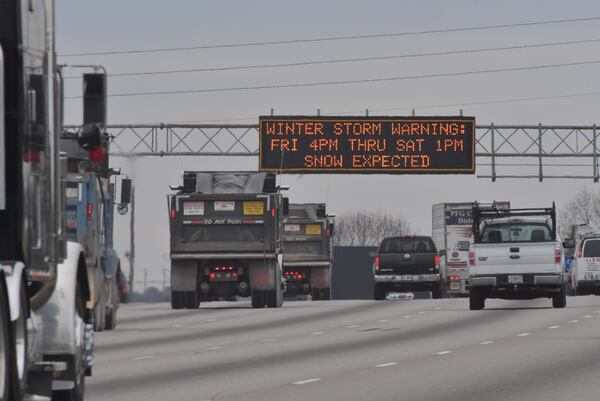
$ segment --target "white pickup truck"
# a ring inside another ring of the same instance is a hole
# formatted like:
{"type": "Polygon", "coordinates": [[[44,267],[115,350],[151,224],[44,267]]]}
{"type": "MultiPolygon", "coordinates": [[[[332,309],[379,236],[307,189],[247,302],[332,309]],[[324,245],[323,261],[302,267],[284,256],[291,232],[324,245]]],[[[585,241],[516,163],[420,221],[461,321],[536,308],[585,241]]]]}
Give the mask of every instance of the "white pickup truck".
{"type": "Polygon", "coordinates": [[[545,297],[552,298],[553,308],[564,308],[566,304],[566,294],[563,246],[556,231],[556,210],[554,204],[552,208],[530,209],[482,209],[475,203],[473,210],[474,243],[469,253],[469,274],[470,310],[480,310],[484,308],[486,298],[517,299],[531,299],[545,297]]]}

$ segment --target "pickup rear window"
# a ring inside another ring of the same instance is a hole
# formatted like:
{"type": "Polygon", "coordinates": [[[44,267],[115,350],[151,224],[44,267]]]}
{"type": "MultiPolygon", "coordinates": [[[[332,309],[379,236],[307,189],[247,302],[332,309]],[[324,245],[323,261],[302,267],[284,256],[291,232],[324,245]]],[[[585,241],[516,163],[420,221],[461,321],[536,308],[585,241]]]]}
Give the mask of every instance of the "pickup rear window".
{"type": "Polygon", "coordinates": [[[586,240],[584,244],[583,257],[600,257],[600,239],[588,239],[590,240],[586,240]]]}
{"type": "Polygon", "coordinates": [[[481,235],[480,242],[485,243],[518,242],[538,242],[551,241],[552,237],[551,230],[545,223],[513,222],[506,223],[488,224],[484,229],[481,235]]]}
{"type": "Polygon", "coordinates": [[[429,238],[424,237],[422,238],[390,238],[384,239],[379,249],[379,253],[383,254],[406,253],[436,253],[434,242],[429,238]]]}

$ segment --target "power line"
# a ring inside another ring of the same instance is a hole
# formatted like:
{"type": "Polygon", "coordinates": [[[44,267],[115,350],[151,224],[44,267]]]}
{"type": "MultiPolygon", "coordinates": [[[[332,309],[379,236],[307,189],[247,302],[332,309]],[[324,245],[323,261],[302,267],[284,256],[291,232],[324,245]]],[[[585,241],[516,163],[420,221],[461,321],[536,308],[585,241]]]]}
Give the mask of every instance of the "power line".
{"type": "Polygon", "coordinates": [[[459,32],[498,29],[532,26],[555,24],[569,23],[600,20],[600,16],[593,17],[539,21],[532,21],[519,23],[490,25],[427,30],[392,33],[339,36],[302,39],[235,43],[223,44],[215,44],[180,47],[145,49],[136,49],[112,51],[77,52],[73,53],[58,55],[62,57],[73,57],[103,55],[130,54],[151,53],[181,51],[223,48],[251,47],[260,46],[281,45],[305,43],[326,42],[346,40],[382,38],[392,37],[413,36],[429,34],[459,32]]]}
{"type": "MultiPolygon", "coordinates": [[[[457,72],[416,75],[348,80],[312,82],[302,83],[280,84],[249,86],[202,89],[134,92],[115,93],[107,95],[109,97],[123,97],[178,94],[207,93],[242,91],[272,89],[342,85],[366,83],[373,83],[421,79],[475,75],[504,72],[534,70],[586,65],[600,64],[600,60],[587,61],[531,66],[514,67],[506,68],[476,70],[457,72]]],[[[72,99],[81,98],[81,96],[69,96],[64,99],[72,99]]]]}
{"type": "MultiPolygon", "coordinates": [[[[291,67],[314,65],[332,64],[353,62],[376,61],[399,59],[448,55],[465,54],[523,49],[537,48],[568,45],[600,42],[600,37],[593,39],[588,39],[572,41],[552,42],[509,46],[459,50],[449,51],[380,56],[341,59],[319,60],[286,63],[247,65],[230,66],[206,68],[190,68],[158,71],[136,72],[109,74],[110,78],[119,77],[177,74],[184,73],[210,72],[240,70],[291,67]]],[[[64,79],[74,79],[79,77],[71,76],[64,79]]]]}
{"type": "MultiPolygon", "coordinates": [[[[474,101],[458,103],[452,103],[429,105],[417,105],[391,108],[369,109],[369,112],[385,112],[405,110],[413,110],[452,107],[470,106],[496,104],[513,103],[531,101],[547,100],[579,97],[592,96],[600,96],[600,90],[593,92],[588,92],[541,96],[533,97],[524,97],[500,99],[480,101],[474,101]]],[[[211,123],[234,122],[245,121],[249,120],[256,121],[257,117],[254,116],[250,117],[243,117],[202,120],[171,121],[172,124],[196,124],[211,123]]],[[[321,111],[321,115],[346,115],[351,114],[358,115],[365,112],[365,108],[361,110],[330,112],[325,112],[321,111]]],[[[160,125],[160,122],[155,123],[160,125]]],[[[120,125],[118,124],[110,124],[113,125],[120,125]]]]}

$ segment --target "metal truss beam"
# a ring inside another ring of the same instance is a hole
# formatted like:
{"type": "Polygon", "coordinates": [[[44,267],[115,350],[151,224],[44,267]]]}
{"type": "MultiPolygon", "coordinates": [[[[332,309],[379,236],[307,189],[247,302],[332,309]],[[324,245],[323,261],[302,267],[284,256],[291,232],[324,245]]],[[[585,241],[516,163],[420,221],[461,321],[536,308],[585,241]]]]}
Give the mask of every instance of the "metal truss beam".
{"type": "MultiPolygon", "coordinates": [[[[563,125],[489,125],[477,125],[476,134],[476,157],[478,177],[495,180],[501,178],[536,178],[541,181],[545,178],[593,179],[597,183],[599,178],[597,137],[598,130],[596,125],[577,126],[563,125]]],[[[122,157],[171,156],[258,156],[258,125],[156,124],[133,124],[131,125],[113,125],[106,127],[112,139],[110,150],[110,155],[122,157]]]]}

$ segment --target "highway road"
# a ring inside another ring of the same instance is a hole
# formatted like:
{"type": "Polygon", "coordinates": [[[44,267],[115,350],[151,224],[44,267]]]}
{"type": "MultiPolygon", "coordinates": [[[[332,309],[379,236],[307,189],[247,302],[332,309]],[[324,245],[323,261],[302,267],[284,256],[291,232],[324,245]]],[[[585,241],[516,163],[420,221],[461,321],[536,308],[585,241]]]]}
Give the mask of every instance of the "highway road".
{"type": "Polygon", "coordinates": [[[248,302],[203,304],[199,310],[172,311],[168,304],[132,304],[120,307],[118,328],[113,332],[101,332],[96,335],[96,357],[93,377],[87,378],[86,401],[168,401],[236,400],[253,401],[309,400],[476,401],[506,400],[531,401],[597,400],[600,396],[600,296],[569,297],[567,309],[552,309],[550,300],[516,301],[488,300],[484,311],[469,311],[467,299],[363,301],[286,302],[283,308],[252,310],[248,302]]]}

